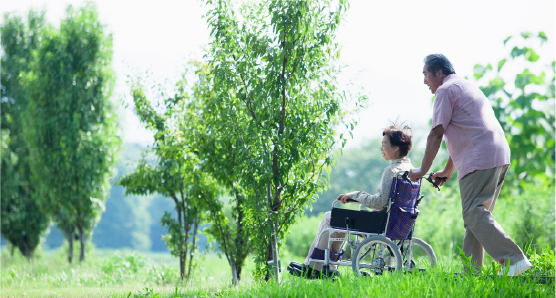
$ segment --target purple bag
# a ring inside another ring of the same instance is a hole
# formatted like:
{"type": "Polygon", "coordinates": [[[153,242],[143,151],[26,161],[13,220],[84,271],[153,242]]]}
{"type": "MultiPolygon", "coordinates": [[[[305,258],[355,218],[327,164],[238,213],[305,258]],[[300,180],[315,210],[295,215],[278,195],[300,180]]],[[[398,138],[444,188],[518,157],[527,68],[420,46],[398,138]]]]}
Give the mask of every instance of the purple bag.
{"type": "Polygon", "coordinates": [[[396,177],[393,179],[390,191],[390,198],[393,202],[390,209],[390,214],[386,236],[392,240],[405,240],[410,238],[412,233],[415,222],[419,212],[415,206],[420,194],[420,190],[421,182],[413,182],[406,179],[396,177]]]}

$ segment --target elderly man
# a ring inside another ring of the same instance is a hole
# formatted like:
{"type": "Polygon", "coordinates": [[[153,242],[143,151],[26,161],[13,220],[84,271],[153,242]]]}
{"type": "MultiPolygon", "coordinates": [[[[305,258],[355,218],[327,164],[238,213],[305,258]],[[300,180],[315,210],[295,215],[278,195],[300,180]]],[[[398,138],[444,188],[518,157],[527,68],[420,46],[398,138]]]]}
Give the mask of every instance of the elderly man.
{"type": "Polygon", "coordinates": [[[475,272],[480,272],[483,260],[483,249],[504,267],[500,274],[504,274],[509,263],[508,275],[513,276],[518,275],[531,268],[531,264],[522,251],[496,221],[492,213],[510,163],[510,150],[502,129],[487,99],[480,89],[461,77],[457,77],[450,61],[443,54],[433,54],[426,57],[423,70],[424,82],[435,96],[433,111],[432,129],[427,139],[426,151],[420,168],[410,170],[409,177],[414,181],[424,176],[430,168],[444,137],[450,156],[443,170],[435,173],[433,177],[438,184],[444,184],[439,178],[450,179],[455,169],[458,168],[458,179],[462,204],[465,232],[463,248],[466,257],[471,257],[475,272]]]}

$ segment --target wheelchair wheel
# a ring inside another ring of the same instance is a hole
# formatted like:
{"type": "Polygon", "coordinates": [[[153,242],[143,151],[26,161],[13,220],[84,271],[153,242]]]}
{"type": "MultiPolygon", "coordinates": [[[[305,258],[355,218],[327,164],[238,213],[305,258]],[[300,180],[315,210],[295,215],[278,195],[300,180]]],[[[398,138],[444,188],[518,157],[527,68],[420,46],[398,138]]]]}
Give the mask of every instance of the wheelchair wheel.
{"type": "Polygon", "coordinates": [[[402,258],[397,245],[385,237],[383,236],[371,236],[360,243],[357,247],[352,258],[352,268],[357,276],[370,276],[370,277],[383,275],[385,273],[399,271],[402,267],[402,258]]]}
{"type": "Polygon", "coordinates": [[[409,247],[409,241],[403,241],[403,249],[399,248],[401,252],[402,250],[403,267],[407,270],[413,271],[414,270],[424,271],[433,268],[436,264],[437,261],[436,256],[432,248],[429,244],[418,238],[413,238],[411,242],[411,247],[409,247]]]}

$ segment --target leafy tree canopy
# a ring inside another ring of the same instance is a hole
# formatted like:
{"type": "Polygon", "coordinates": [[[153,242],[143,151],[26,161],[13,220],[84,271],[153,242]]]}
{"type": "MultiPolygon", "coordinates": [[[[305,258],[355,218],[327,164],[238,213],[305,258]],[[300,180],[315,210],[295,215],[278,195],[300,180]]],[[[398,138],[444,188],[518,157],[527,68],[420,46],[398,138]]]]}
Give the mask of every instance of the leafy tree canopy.
{"type": "Polygon", "coordinates": [[[490,100],[496,116],[504,130],[511,149],[511,166],[507,181],[511,185],[523,187],[525,183],[544,184],[554,186],[555,160],[555,78],[555,62],[542,59],[535,49],[547,41],[546,33],[542,32],[535,34],[525,32],[517,36],[510,36],[504,42],[505,46],[511,48],[507,57],[494,64],[481,65],[477,63],[474,67],[474,78],[481,84],[480,88],[490,100]]]}

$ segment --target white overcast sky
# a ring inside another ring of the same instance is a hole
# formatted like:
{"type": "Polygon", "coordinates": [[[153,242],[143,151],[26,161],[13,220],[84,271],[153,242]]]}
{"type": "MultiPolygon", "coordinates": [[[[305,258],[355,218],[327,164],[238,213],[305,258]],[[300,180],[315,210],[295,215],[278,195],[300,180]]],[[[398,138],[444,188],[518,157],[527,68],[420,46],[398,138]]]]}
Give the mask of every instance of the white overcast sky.
{"type": "MultiPolygon", "coordinates": [[[[354,140],[347,143],[349,147],[356,146],[364,139],[379,137],[388,120],[406,120],[414,129],[417,136],[424,136],[432,113],[430,92],[423,82],[422,69],[424,56],[433,53],[443,53],[451,60],[458,74],[471,76],[476,63],[494,63],[508,56],[510,49],[501,43],[506,37],[528,31],[535,33],[543,30],[550,40],[544,44],[540,53],[547,61],[555,59],[556,53],[554,45],[556,10],[555,1],[491,1],[372,1],[352,0],[346,20],[342,24],[337,38],[342,46],[341,63],[348,66],[339,79],[343,84],[359,73],[356,83],[370,93],[371,103],[360,115],[361,121],[354,133],[354,140]]],[[[209,41],[209,32],[205,20],[201,17],[205,11],[200,0],[167,1],[131,1],[111,0],[107,1],[96,1],[101,21],[106,24],[114,39],[114,67],[118,78],[115,95],[123,99],[127,89],[125,81],[130,68],[142,71],[151,70],[155,77],[174,78],[185,61],[203,56],[201,47],[209,41]]],[[[31,8],[47,10],[49,20],[57,26],[68,4],[81,5],[82,1],[75,0],[2,0],[0,4],[0,12],[16,12],[23,14],[31,8]]],[[[122,108],[123,137],[126,142],[148,143],[151,137],[143,128],[131,110],[122,108]]]]}

